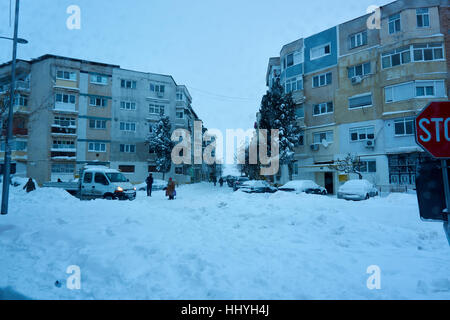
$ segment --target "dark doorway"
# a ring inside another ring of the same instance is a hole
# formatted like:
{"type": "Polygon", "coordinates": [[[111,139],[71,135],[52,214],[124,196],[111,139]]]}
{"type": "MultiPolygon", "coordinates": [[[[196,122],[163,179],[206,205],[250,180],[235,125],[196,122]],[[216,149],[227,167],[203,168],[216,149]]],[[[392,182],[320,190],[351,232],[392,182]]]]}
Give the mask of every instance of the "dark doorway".
{"type": "Polygon", "coordinates": [[[330,194],[334,194],[334,186],[333,173],[331,172],[325,172],[325,187],[329,195],[330,194]]]}

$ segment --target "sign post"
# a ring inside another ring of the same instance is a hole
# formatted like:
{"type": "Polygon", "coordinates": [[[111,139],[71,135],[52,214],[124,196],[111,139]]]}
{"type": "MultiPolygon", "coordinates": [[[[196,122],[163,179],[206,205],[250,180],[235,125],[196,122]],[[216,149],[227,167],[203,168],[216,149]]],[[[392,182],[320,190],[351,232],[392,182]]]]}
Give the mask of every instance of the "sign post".
{"type": "MultiPolygon", "coordinates": [[[[443,185],[443,191],[445,207],[442,211],[442,220],[444,223],[444,229],[450,246],[450,228],[449,224],[450,204],[450,188],[448,172],[448,165],[447,160],[450,159],[450,101],[443,101],[441,102],[433,102],[423,109],[421,113],[415,118],[416,132],[416,140],[417,144],[430,154],[433,158],[441,160],[441,165],[443,185]]],[[[421,199],[419,192],[423,191],[418,189],[418,198],[421,199]]],[[[422,217],[426,215],[421,212],[422,217]]]]}

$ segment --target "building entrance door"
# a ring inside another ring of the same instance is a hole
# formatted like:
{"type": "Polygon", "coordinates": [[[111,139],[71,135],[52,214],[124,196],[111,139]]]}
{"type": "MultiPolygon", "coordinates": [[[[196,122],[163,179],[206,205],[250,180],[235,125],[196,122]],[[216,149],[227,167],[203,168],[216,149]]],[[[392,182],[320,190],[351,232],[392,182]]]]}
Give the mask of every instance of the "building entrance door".
{"type": "Polygon", "coordinates": [[[334,194],[334,184],[333,173],[331,172],[325,172],[325,187],[329,195],[330,194],[334,194]]]}

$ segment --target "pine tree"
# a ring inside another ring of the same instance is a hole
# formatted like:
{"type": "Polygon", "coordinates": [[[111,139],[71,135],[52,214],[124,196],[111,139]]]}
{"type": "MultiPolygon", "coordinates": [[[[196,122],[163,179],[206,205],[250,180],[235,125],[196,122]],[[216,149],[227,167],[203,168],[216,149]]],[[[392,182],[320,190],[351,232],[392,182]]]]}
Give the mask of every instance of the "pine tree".
{"type": "Polygon", "coordinates": [[[155,152],[156,156],[156,170],[163,173],[163,180],[165,177],[165,173],[169,172],[171,167],[172,162],[171,155],[172,150],[175,144],[171,139],[171,126],[169,117],[163,117],[158,123],[154,125],[152,131],[148,136],[147,141],[149,145],[149,149],[155,152]]]}
{"type": "Polygon", "coordinates": [[[290,93],[285,94],[284,89],[281,85],[278,79],[262,99],[260,110],[259,129],[268,129],[268,150],[270,147],[270,130],[275,129],[279,129],[279,140],[280,164],[289,164],[293,161],[294,153],[294,146],[298,143],[300,135],[300,130],[295,124],[296,117],[295,114],[295,104],[290,93]]]}

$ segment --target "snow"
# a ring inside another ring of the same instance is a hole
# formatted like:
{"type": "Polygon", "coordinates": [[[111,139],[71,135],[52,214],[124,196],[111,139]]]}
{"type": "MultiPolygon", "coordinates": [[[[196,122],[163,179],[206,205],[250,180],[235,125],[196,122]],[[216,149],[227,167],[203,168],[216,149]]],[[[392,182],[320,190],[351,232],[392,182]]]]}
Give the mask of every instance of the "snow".
{"type": "Polygon", "coordinates": [[[317,188],[319,187],[314,181],[310,180],[293,180],[295,181],[291,181],[282,186],[280,189],[294,189],[299,192],[301,192],[308,188],[317,188]]]}
{"type": "Polygon", "coordinates": [[[449,248],[441,224],[420,222],[416,197],[408,194],[393,194],[385,198],[376,198],[360,202],[350,202],[332,197],[290,193],[248,194],[204,183],[178,187],[175,201],[167,201],[163,191],[156,191],[149,199],[142,190],[135,201],[80,201],[62,190],[41,188],[28,194],[19,187],[11,188],[10,213],[0,217],[0,291],[37,299],[445,299],[450,299],[449,248]],[[75,264],[81,269],[81,290],[66,289],[67,267],[75,264]],[[381,290],[367,289],[367,267],[377,264],[381,270],[381,290]],[[64,284],[60,287],[54,286],[57,280],[64,284]]]}

